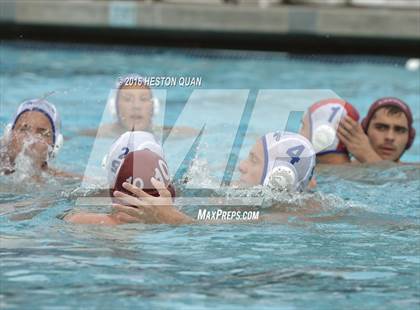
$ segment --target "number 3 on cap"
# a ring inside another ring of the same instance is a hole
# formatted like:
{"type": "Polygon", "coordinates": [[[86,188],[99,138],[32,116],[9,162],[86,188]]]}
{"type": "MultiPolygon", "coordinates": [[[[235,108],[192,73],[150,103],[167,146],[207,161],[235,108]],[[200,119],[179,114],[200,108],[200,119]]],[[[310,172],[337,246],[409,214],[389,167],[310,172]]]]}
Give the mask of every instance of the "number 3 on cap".
{"type": "Polygon", "coordinates": [[[286,154],[290,156],[291,158],[290,163],[293,165],[298,162],[299,162],[300,158],[299,156],[301,155],[305,148],[303,145],[298,145],[293,147],[292,147],[287,150],[286,154]]]}

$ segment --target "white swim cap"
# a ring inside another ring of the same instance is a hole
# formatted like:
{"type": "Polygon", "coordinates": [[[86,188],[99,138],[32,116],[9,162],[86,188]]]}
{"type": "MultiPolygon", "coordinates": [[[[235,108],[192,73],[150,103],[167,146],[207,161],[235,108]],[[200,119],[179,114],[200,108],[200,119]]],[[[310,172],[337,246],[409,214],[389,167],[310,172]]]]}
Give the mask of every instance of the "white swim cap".
{"type": "Polygon", "coordinates": [[[261,184],[280,189],[286,189],[292,191],[301,191],[305,190],[312,176],[315,165],[315,152],[311,143],[303,136],[295,133],[285,132],[271,132],[262,137],[264,153],[264,167],[261,184]]]}
{"type": "Polygon", "coordinates": [[[317,155],[321,155],[329,153],[346,153],[347,151],[344,145],[339,140],[336,133],[341,119],[347,115],[358,121],[359,115],[356,109],[349,103],[341,99],[335,98],[327,99],[317,102],[310,107],[308,111],[309,127],[309,136],[317,155]]]}
{"type": "Polygon", "coordinates": [[[5,131],[5,135],[8,136],[14,128],[19,118],[25,113],[31,111],[37,111],[43,113],[47,118],[51,124],[53,141],[52,150],[49,155],[51,157],[55,157],[58,153],[63,144],[63,137],[61,133],[61,120],[59,114],[57,110],[53,104],[44,99],[31,99],[23,102],[18,108],[13,118],[11,123],[6,126],[5,131]]]}
{"type": "Polygon", "coordinates": [[[147,149],[153,152],[159,156],[164,159],[164,155],[162,147],[158,144],[154,137],[151,133],[142,131],[130,131],[132,132],[127,132],[120,136],[111,146],[107,156],[103,160],[103,166],[107,172],[107,178],[109,183],[110,189],[114,187],[115,180],[121,165],[121,164],[128,153],[139,150],[143,150],[147,149]]]}
{"type": "MultiPolygon", "coordinates": [[[[110,114],[115,120],[119,120],[118,112],[118,108],[117,101],[119,92],[124,85],[136,85],[140,86],[143,85],[150,90],[153,95],[152,89],[148,85],[143,77],[137,74],[131,74],[120,78],[117,80],[114,87],[110,92],[107,102],[107,108],[110,114]]],[[[157,97],[152,96],[153,110],[153,115],[158,115],[160,108],[160,103],[157,97]]]]}

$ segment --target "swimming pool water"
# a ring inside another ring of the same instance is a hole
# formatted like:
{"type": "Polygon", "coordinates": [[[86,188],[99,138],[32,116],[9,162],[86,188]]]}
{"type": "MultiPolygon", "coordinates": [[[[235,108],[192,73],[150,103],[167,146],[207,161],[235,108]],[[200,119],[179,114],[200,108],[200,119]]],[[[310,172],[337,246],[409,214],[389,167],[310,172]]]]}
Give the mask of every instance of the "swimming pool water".
{"type": "MultiPolygon", "coordinates": [[[[4,177],[0,179],[1,226],[0,247],[0,307],[25,309],[116,308],[159,308],[288,309],[336,309],[351,308],[374,309],[419,309],[420,256],[419,247],[419,167],[415,166],[387,166],[369,167],[323,167],[317,172],[318,187],[313,197],[323,202],[324,209],[310,222],[291,217],[284,223],[235,224],[174,226],[162,225],[126,225],[114,228],[70,225],[57,217],[75,206],[75,198],[81,189],[78,181],[49,180],[46,186],[4,177]],[[20,207],[15,205],[36,198],[35,203],[20,207]]],[[[49,100],[57,105],[63,119],[63,133],[67,139],[55,165],[61,169],[83,174],[95,140],[76,134],[80,130],[99,126],[108,92],[118,76],[136,72],[144,75],[171,76],[203,76],[203,89],[330,89],[356,106],[364,116],[371,102],[382,96],[396,96],[408,102],[413,109],[415,128],[419,131],[420,73],[404,70],[404,59],[356,56],[304,57],[279,53],[213,51],[152,48],[137,48],[3,42],[0,46],[0,65],[1,123],[6,124],[21,101],[55,91],[49,100]]],[[[211,139],[224,145],[222,124],[232,108],[215,102],[203,104],[202,111],[213,119],[211,139]]],[[[221,174],[224,169],[217,164],[218,149],[210,145],[202,147],[204,167],[195,182],[201,184],[221,174]]],[[[191,92],[190,88],[173,88],[168,91],[166,104],[169,123],[173,121],[191,92]]],[[[402,160],[419,163],[419,139],[402,160]]],[[[189,206],[184,209],[193,217],[197,208],[189,206]]],[[[246,152],[254,139],[246,139],[244,148],[246,152]]]]}

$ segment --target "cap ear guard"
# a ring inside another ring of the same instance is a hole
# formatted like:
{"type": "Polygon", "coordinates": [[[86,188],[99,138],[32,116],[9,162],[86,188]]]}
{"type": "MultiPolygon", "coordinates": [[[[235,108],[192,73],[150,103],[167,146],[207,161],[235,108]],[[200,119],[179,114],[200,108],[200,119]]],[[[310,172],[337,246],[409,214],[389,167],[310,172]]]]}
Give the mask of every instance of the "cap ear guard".
{"type": "Polygon", "coordinates": [[[59,134],[56,138],[56,140],[54,146],[53,145],[52,150],[49,155],[50,159],[51,159],[55,158],[58,154],[64,143],[64,139],[62,135],[63,134],[59,134]]]}
{"type": "Polygon", "coordinates": [[[324,124],[316,128],[312,131],[312,135],[311,139],[315,152],[318,154],[329,148],[332,144],[333,145],[336,138],[336,130],[332,126],[324,124]]]}
{"type": "Polygon", "coordinates": [[[117,117],[117,110],[116,106],[117,102],[117,96],[118,92],[116,89],[112,89],[109,95],[107,102],[107,108],[108,112],[113,119],[116,119],[117,117]]]}
{"type": "Polygon", "coordinates": [[[153,107],[153,114],[154,116],[158,114],[159,114],[160,108],[160,102],[158,98],[157,97],[153,97],[152,99],[153,107]]]}
{"type": "Polygon", "coordinates": [[[290,164],[286,162],[282,161],[277,161],[275,165],[265,179],[263,185],[269,187],[273,189],[294,191],[298,189],[297,178],[297,173],[295,168],[290,164]]]}

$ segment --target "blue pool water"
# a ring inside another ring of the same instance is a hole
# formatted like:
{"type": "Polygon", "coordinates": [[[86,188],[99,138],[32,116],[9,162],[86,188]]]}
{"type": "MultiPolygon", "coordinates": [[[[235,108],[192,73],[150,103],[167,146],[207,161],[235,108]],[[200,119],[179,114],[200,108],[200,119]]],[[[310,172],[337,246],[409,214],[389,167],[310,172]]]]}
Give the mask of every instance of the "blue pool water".
{"type": "MultiPolygon", "coordinates": [[[[244,308],[297,309],[307,308],[320,309],[418,309],[420,301],[419,167],[415,165],[399,167],[389,165],[354,168],[340,167],[322,167],[317,173],[318,187],[310,198],[321,202],[323,209],[308,222],[292,217],[281,223],[236,224],[171,226],[165,225],[126,225],[114,228],[70,225],[57,217],[75,206],[76,198],[83,189],[78,181],[48,180],[46,185],[32,183],[17,177],[0,179],[1,226],[0,247],[0,308],[41,309],[100,308],[165,308],[202,309],[207,308],[240,309],[244,308]],[[32,199],[36,202],[20,207],[16,206],[32,199]]],[[[355,56],[300,56],[278,53],[210,51],[173,49],[78,46],[32,43],[3,42],[0,46],[0,124],[5,125],[21,101],[55,91],[49,100],[57,105],[63,119],[64,147],[54,164],[61,169],[84,174],[95,139],[78,135],[78,130],[97,127],[101,121],[106,98],[117,77],[134,72],[146,75],[169,76],[203,76],[203,89],[330,89],[356,106],[363,116],[371,103],[381,96],[396,96],[408,102],[413,110],[416,130],[420,131],[420,72],[409,72],[404,67],[405,59],[355,56]]],[[[210,127],[210,142],[218,142],[218,147],[202,146],[201,166],[193,177],[196,184],[203,185],[223,174],[223,167],[217,164],[218,154],[225,147],[223,126],[231,116],[231,107],[216,101],[203,103],[202,109],[213,121],[210,127]]],[[[167,92],[167,122],[173,122],[191,92],[190,88],[173,88],[167,92]]],[[[420,162],[419,138],[402,159],[409,162],[420,162]]],[[[273,127],[273,122],[249,127],[250,132],[273,127]]],[[[256,138],[245,139],[243,157],[256,138]]],[[[198,209],[192,205],[183,209],[194,217],[198,209]]],[[[177,150],[176,143],[167,147],[177,150]]],[[[261,209],[262,214],[269,216],[268,211],[261,209]]]]}

